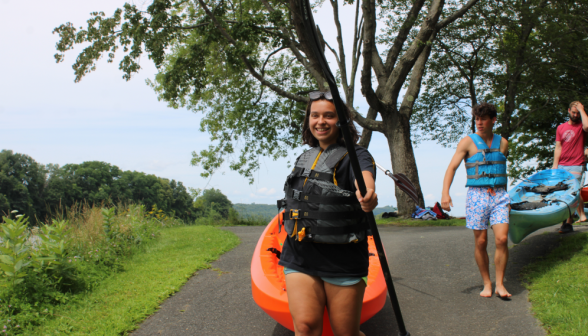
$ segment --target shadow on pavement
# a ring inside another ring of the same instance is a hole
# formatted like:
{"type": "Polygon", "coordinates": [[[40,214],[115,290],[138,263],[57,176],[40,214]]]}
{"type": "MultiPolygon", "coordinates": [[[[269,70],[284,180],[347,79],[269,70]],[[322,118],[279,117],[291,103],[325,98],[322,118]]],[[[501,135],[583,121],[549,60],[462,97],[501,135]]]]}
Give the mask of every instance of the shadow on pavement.
{"type": "MultiPolygon", "coordinates": [[[[360,328],[366,335],[398,335],[398,329],[396,324],[396,320],[392,306],[388,297],[382,310],[369,320],[362,324],[360,328]]],[[[405,319],[404,315],[402,319],[405,319]]]]}
{"type": "Polygon", "coordinates": [[[295,335],[294,332],[293,332],[286,328],[281,325],[282,324],[276,323],[276,325],[272,334],[272,336],[293,336],[295,335]]]}

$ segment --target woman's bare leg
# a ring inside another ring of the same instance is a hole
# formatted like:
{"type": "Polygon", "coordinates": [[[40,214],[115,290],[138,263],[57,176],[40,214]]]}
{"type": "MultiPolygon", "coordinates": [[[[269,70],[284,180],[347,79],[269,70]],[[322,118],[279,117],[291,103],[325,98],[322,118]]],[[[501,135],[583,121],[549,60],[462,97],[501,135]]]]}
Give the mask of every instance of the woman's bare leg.
{"type": "Polygon", "coordinates": [[[366,336],[359,330],[362,304],[366,285],[362,279],[359,283],[351,286],[338,286],[330,284],[326,282],[324,284],[330,321],[335,336],[366,336]]]}
{"type": "Polygon", "coordinates": [[[323,317],[326,304],[326,297],[324,283],[320,278],[297,272],[285,275],[289,308],[293,319],[296,336],[320,336],[323,328],[323,317]]]}

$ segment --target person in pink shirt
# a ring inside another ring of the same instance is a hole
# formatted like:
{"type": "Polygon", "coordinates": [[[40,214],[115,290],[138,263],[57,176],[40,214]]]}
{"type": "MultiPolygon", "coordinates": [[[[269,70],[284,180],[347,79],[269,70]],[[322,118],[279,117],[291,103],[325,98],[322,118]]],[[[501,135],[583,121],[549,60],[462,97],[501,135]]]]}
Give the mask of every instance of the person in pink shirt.
{"type": "MultiPolygon", "coordinates": [[[[582,187],[586,165],[584,151],[584,142],[586,134],[588,131],[588,117],[582,104],[578,101],[573,101],[568,108],[569,117],[569,121],[558,126],[556,133],[556,143],[554,155],[553,169],[563,169],[571,173],[577,178],[582,187]]],[[[573,232],[572,219],[571,217],[562,223],[559,233],[566,233],[573,232]]],[[[587,221],[584,209],[584,203],[581,198],[577,212],[579,216],[579,222],[583,222],[587,221]]]]}

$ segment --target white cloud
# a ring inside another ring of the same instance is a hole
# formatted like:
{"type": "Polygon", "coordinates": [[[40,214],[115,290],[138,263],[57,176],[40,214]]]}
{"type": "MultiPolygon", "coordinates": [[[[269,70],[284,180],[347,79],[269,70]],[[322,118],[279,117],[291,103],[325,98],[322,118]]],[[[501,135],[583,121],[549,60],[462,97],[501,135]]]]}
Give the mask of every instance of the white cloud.
{"type": "Polygon", "coordinates": [[[273,188],[269,189],[265,187],[263,187],[257,190],[257,194],[260,195],[268,196],[272,195],[276,193],[276,190],[273,188]]]}
{"type": "Polygon", "coordinates": [[[433,194],[427,194],[424,198],[425,200],[432,201],[436,199],[435,195],[433,194]]]}

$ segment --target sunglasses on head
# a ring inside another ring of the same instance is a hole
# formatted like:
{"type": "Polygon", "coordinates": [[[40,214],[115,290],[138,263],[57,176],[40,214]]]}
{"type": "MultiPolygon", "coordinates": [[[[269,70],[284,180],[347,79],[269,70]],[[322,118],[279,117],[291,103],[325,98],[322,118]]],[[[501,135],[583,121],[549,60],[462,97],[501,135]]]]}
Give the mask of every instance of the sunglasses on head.
{"type": "Polygon", "coordinates": [[[309,93],[309,99],[313,101],[316,100],[323,98],[327,100],[332,101],[333,99],[333,97],[330,91],[323,92],[321,91],[313,91],[309,93]]]}

